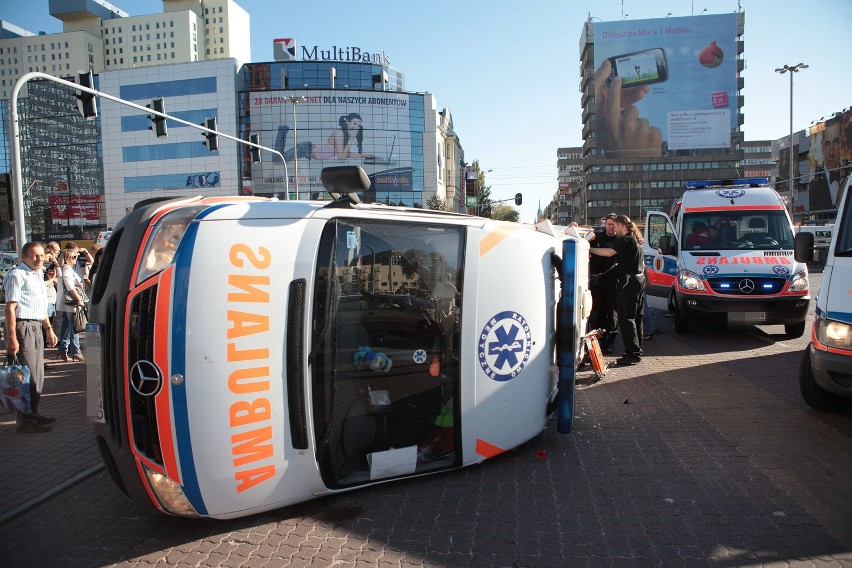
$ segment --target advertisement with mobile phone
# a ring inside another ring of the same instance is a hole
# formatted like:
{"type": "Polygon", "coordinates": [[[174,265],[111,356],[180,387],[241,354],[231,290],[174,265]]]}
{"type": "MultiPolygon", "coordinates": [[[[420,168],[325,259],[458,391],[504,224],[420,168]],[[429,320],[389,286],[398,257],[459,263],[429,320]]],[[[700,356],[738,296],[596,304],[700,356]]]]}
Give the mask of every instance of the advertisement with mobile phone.
{"type": "MultiPolygon", "coordinates": [[[[651,139],[659,143],[659,148],[633,147],[631,140],[616,139],[613,134],[598,140],[604,155],[659,156],[664,150],[729,149],[738,123],[738,84],[737,13],[728,14],[601,22],[594,22],[595,80],[600,86],[595,100],[597,119],[611,120],[607,113],[614,112],[613,104],[617,104],[621,115],[640,121],[638,126],[648,128],[648,133],[637,137],[646,147],[651,139]],[[625,113],[627,107],[634,107],[637,112],[625,113]],[[616,85],[621,89],[618,93],[612,92],[616,85]]],[[[635,129],[624,127],[620,132],[629,133],[635,129]]]]}
{"type": "Polygon", "coordinates": [[[668,70],[666,56],[664,50],[660,48],[655,48],[621,55],[609,58],[612,69],[610,80],[617,76],[622,77],[622,88],[630,87],[663,82],[668,79],[668,70]]]}

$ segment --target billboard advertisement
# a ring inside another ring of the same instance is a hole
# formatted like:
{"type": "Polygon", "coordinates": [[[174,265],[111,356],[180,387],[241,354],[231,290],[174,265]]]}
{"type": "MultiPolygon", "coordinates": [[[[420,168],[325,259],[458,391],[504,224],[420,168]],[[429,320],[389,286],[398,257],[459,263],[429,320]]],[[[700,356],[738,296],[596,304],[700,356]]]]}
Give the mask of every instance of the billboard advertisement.
{"type": "Polygon", "coordinates": [[[737,14],[724,14],[595,23],[594,29],[595,71],[595,96],[598,146],[608,157],[658,157],[665,150],[726,149],[731,147],[731,131],[737,127],[737,14]]]}
{"type": "Polygon", "coordinates": [[[250,131],[244,132],[244,139],[250,134],[259,134],[259,144],[282,153],[286,165],[270,152],[262,152],[261,163],[253,163],[245,156],[243,162],[244,188],[249,186],[254,194],[275,194],[283,192],[285,175],[289,177],[289,194],[294,195],[297,183],[301,198],[325,198],[320,178],[320,171],[327,166],[358,165],[366,171],[372,182],[371,192],[363,195],[364,199],[407,205],[419,202],[423,176],[423,136],[424,126],[423,99],[421,95],[403,93],[336,90],[248,92],[243,94],[243,112],[250,115],[250,131]],[[295,105],[295,114],[291,97],[301,98],[295,105]]]}
{"type": "Polygon", "coordinates": [[[841,113],[836,113],[829,119],[812,125],[807,132],[810,144],[810,150],[808,154],[808,164],[811,175],[807,188],[807,199],[801,194],[800,199],[808,204],[810,212],[829,210],[837,207],[840,201],[846,178],[852,173],[852,109],[841,113]]]}
{"type": "Polygon", "coordinates": [[[96,223],[99,221],[99,214],[101,195],[96,195],[50,195],[49,200],[51,214],[54,224],[60,225],[66,223],[73,225],[82,225],[96,223]]]}

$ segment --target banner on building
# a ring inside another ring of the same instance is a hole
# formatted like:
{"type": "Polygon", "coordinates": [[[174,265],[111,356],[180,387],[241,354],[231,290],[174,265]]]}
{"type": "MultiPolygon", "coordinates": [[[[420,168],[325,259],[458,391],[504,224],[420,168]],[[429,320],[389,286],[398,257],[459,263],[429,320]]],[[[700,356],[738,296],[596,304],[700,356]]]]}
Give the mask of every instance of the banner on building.
{"type": "Polygon", "coordinates": [[[667,150],[722,149],[731,147],[731,133],[737,126],[737,18],[738,14],[723,14],[641,20],[628,20],[594,23],[596,117],[599,125],[611,125],[597,130],[597,143],[608,157],[659,157],[667,150]],[[649,121],[642,129],[621,128],[617,121],[638,118],[649,121]],[[620,77],[621,88],[616,92],[613,86],[620,77]],[[633,105],[638,112],[624,112],[633,105]]]}
{"type": "Polygon", "coordinates": [[[71,225],[84,225],[98,222],[101,196],[99,195],[73,195],[69,196],[57,195],[50,195],[49,200],[51,214],[54,224],[61,224],[66,221],[71,225]]]}
{"type": "Polygon", "coordinates": [[[358,165],[364,169],[372,181],[371,191],[376,196],[367,196],[367,200],[411,205],[412,193],[423,191],[424,99],[422,95],[391,92],[346,91],[339,90],[269,91],[248,93],[242,100],[246,113],[251,115],[252,134],[258,134],[260,144],[278,151],[283,158],[265,153],[261,162],[244,169],[244,175],[250,180],[253,193],[261,195],[284,191],[286,176],[291,194],[295,189],[297,178],[301,198],[323,198],[325,193],[320,178],[320,171],[327,166],[358,165]]]}
{"type": "Polygon", "coordinates": [[[808,163],[810,174],[806,189],[800,192],[796,202],[808,205],[808,211],[815,212],[835,209],[840,201],[846,178],[852,173],[852,109],[844,112],[836,112],[827,120],[816,123],[809,128],[807,134],[809,138],[810,148],[808,155],[808,163]]]}

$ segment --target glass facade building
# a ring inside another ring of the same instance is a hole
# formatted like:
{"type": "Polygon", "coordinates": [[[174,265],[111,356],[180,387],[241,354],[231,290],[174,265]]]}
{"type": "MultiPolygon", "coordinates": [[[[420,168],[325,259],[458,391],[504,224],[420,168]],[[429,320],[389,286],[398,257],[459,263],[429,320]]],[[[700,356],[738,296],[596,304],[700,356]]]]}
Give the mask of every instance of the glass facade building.
{"type": "Polygon", "coordinates": [[[260,144],[280,154],[263,153],[261,163],[253,163],[247,150],[243,150],[241,174],[244,194],[279,195],[287,187],[294,198],[298,187],[300,198],[328,199],[319,180],[322,167],[345,165],[362,166],[372,182],[371,190],[361,195],[364,200],[404,206],[423,207],[426,199],[423,193],[434,193],[438,183],[438,168],[426,166],[436,162],[437,116],[433,97],[427,94],[406,92],[403,73],[389,66],[357,62],[276,61],[267,63],[254,63],[243,65],[239,101],[239,136],[247,141],[252,134],[258,134],[260,144]]]}

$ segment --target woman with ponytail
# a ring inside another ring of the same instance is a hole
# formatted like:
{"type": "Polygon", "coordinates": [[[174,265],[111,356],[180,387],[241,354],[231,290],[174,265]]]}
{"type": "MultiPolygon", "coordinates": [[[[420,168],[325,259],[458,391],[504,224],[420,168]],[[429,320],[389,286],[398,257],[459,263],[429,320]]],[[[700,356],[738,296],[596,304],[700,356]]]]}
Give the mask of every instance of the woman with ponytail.
{"type": "Polygon", "coordinates": [[[617,215],[614,220],[616,234],[620,237],[611,248],[591,248],[590,252],[597,255],[616,258],[617,264],[614,269],[617,278],[616,299],[619,329],[625,349],[623,356],[616,360],[616,364],[620,366],[634,365],[641,362],[642,351],[641,346],[644,290],[644,263],[640,246],[643,242],[642,236],[635,224],[630,218],[624,215],[617,215]]]}

